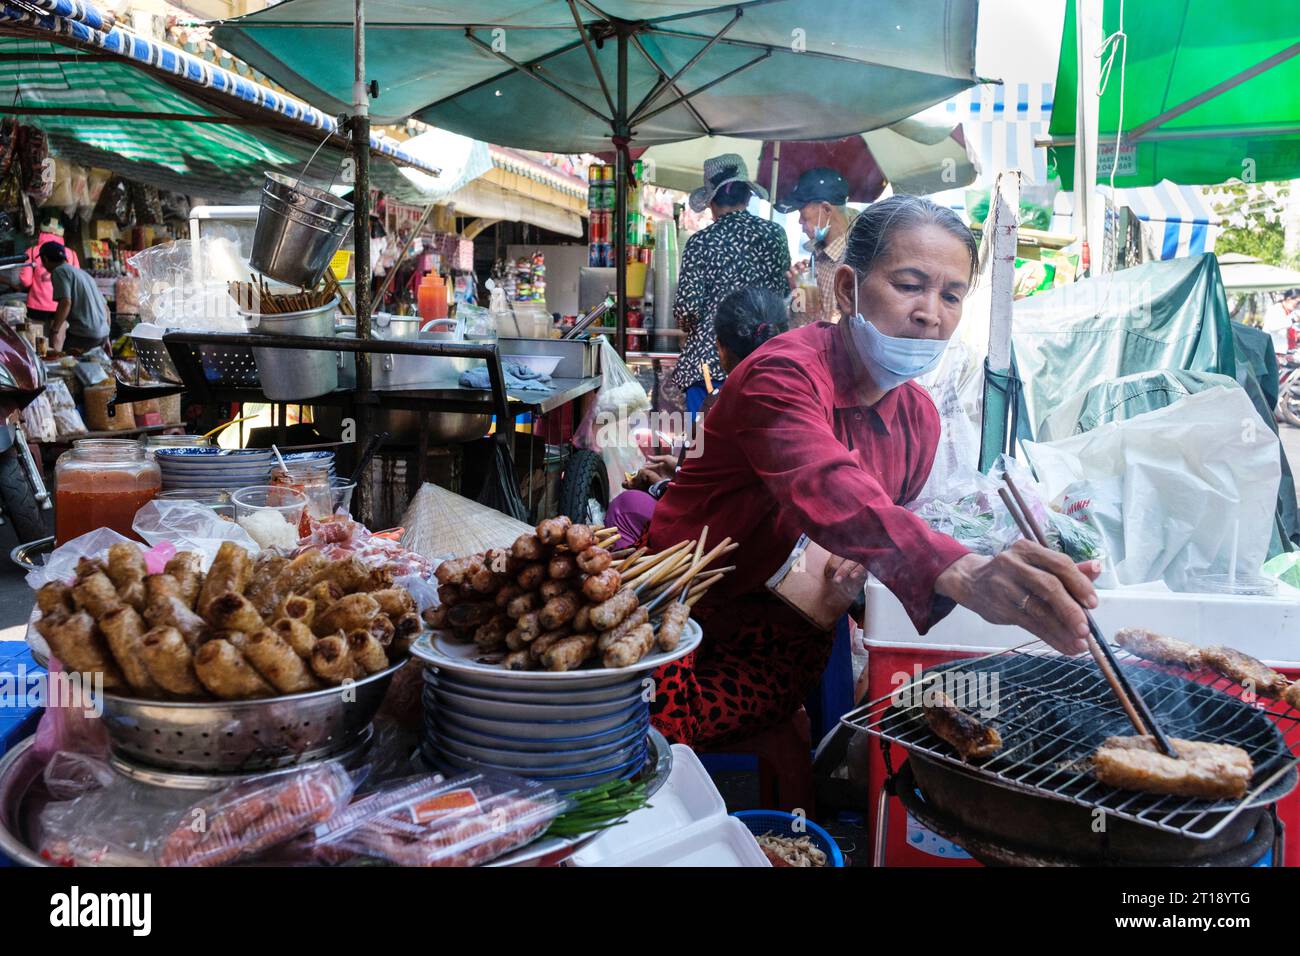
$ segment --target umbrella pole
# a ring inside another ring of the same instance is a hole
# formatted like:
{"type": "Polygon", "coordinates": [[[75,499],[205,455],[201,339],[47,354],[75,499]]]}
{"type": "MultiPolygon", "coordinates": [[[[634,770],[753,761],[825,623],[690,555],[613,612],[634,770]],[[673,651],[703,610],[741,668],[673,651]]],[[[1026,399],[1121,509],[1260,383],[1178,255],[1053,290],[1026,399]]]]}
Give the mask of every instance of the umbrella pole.
{"type": "MultiPolygon", "coordinates": [[[[365,30],[365,0],[355,0],[353,114],[350,125],[355,170],[353,235],[354,241],[356,335],[361,341],[371,338],[371,306],[369,156],[370,126],[366,85],[365,30]]],[[[367,440],[372,432],[373,418],[371,365],[368,356],[362,356],[356,364],[356,386],[353,408],[357,418],[356,441],[367,440]]],[[[358,518],[367,526],[373,518],[372,484],[369,464],[359,478],[356,490],[358,518]]]]}
{"type": "Polygon", "coordinates": [[[781,145],[781,140],[776,140],[773,145],[773,159],[770,179],[769,198],[769,221],[774,221],[774,204],[777,197],[777,187],[779,175],[779,169],[781,145]]]}
{"type": "Polygon", "coordinates": [[[620,356],[625,356],[628,303],[627,298],[627,223],[628,219],[626,178],[628,174],[627,161],[629,155],[625,145],[630,136],[628,117],[628,34],[620,27],[617,38],[617,62],[616,107],[614,119],[615,161],[615,235],[614,248],[615,256],[617,308],[615,349],[620,356]]]}

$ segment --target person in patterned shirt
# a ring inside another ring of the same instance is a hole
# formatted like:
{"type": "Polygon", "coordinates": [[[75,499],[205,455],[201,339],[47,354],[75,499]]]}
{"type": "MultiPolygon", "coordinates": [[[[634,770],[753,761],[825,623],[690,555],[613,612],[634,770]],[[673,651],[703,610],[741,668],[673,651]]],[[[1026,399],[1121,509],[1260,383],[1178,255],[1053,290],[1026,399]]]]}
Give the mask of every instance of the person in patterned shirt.
{"type": "Polygon", "coordinates": [[[817,288],[816,296],[795,295],[791,304],[792,327],[798,327],[818,321],[837,321],[839,317],[834,290],[834,274],[839,264],[843,262],[850,228],[857,213],[847,208],[848,184],[836,170],[826,167],[817,167],[803,173],[792,191],[774,205],[782,213],[798,212],[801,226],[809,244],[804,247],[811,252],[811,260],[800,261],[788,273],[789,288],[798,294],[801,276],[811,269],[817,288]]]}
{"type": "Polygon", "coordinates": [[[767,198],[766,190],[749,180],[744,160],[734,153],[708,159],[704,165],[704,185],[690,193],[690,205],[697,213],[710,208],[715,221],[691,237],[684,246],[674,308],[675,323],[688,334],[671,381],[685,393],[688,413],[698,414],[707,396],[703,367],[707,366],[715,387],[726,376],[717,352],[713,316],[721,300],[734,290],[751,287],[763,288],[785,296],[791,259],[784,229],[745,210],[752,195],[767,198]]]}

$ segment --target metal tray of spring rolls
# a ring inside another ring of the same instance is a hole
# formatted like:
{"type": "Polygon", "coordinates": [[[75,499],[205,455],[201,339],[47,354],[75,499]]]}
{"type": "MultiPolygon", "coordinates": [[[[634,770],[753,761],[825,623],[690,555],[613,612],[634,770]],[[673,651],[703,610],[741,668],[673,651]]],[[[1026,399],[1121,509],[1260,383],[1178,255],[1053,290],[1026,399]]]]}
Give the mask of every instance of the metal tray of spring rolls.
{"type": "Polygon", "coordinates": [[[146,764],[162,770],[207,773],[238,773],[276,769],[335,756],[356,746],[367,733],[395,672],[406,664],[405,660],[350,684],[303,693],[239,701],[159,701],[102,694],[103,721],[113,753],[132,762],[146,764]]]}
{"type": "MultiPolygon", "coordinates": [[[[42,798],[44,761],[34,750],[35,736],[18,743],[0,758],[0,853],[16,864],[31,867],[45,867],[54,865],[41,857],[32,845],[33,825],[48,796],[42,798]]],[[[544,837],[488,864],[492,866],[525,866],[556,865],[599,838],[604,831],[573,837],[544,837]]],[[[654,730],[649,733],[649,750],[644,769],[634,779],[645,783],[648,798],[652,798],[668,779],[672,766],[672,752],[667,740],[654,730]]],[[[177,799],[192,799],[178,794],[177,799]]]]}

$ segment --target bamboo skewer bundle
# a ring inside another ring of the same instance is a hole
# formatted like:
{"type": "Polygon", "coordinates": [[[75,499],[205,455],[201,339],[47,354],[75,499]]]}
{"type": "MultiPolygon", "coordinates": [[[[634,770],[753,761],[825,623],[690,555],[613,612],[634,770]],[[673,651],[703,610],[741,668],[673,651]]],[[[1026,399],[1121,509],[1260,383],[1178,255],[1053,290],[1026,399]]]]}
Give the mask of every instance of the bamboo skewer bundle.
{"type": "Polygon", "coordinates": [[[279,314],[306,311],[324,306],[333,296],[328,288],[321,290],[302,291],[294,293],[274,294],[269,291],[260,275],[256,283],[228,282],[228,293],[244,311],[259,315],[279,314]]]}

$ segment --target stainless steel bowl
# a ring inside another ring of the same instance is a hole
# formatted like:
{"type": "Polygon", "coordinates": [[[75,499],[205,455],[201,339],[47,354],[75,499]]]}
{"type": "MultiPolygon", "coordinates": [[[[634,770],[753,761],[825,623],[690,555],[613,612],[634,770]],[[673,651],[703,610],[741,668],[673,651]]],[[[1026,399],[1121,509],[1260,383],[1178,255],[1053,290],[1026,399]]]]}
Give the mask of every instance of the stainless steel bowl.
{"type": "Polygon", "coordinates": [[[114,753],[130,761],[166,770],[212,773],[232,773],[274,769],[334,756],[354,747],[364,739],[394,674],[405,661],[351,684],[307,693],[243,701],[183,702],[153,701],[103,694],[103,719],[114,753]]]}

